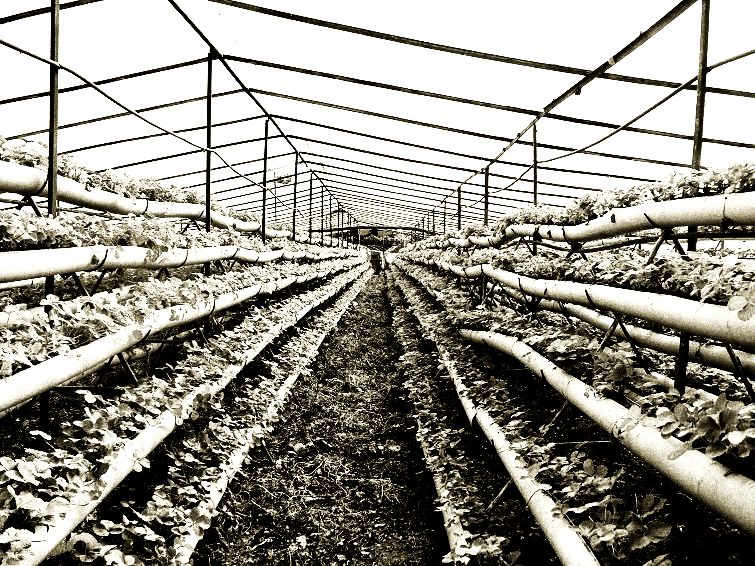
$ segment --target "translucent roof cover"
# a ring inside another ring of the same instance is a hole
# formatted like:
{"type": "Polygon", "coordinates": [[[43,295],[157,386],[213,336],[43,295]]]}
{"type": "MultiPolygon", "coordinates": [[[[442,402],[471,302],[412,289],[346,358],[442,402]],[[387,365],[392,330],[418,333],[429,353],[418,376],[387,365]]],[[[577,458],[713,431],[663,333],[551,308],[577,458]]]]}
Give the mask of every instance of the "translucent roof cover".
{"type": "MultiPolygon", "coordinates": [[[[461,186],[463,223],[482,221],[484,184],[489,186],[491,220],[533,202],[533,122],[545,108],[549,111],[536,120],[538,203],[561,206],[587,192],[663,179],[692,166],[703,2],[670,0],[613,1],[597,0],[506,2],[385,1],[379,2],[264,0],[67,0],[61,1],[59,63],[101,87],[120,106],[91,88],[77,88],[83,81],[63,69],[60,74],[58,150],[91,169],[116,169],[204,192],[207,134],[208,55],[213,47],[211,94],[212,196],[223,205],[255,212],[260,209],[265,129],[268,118],[267,179],[277,216],[291,215],[294,186],[298,191],[297,210],[316,220],[341,206],[358,225],[416,226],[433,215],[439,224],[445,209],[451,226],[456,224],[457,189],[461,186]],[[614,132],[686,84],[671,98],[618,133],[614,132]],[[126,112],[123,107],[140,112],[152,125],[126,112]],[[217,155],[250,179],[234,174],[217,155]],[[155,125],[179,134],[184,140],[163,133],[155,125]],[[310,176],[315,204],[309,210],[310,176]]],[[[755,143],[755,56],[746,56],[755,46],[751,31],[755,6],[750,0],[711,1],[709,24],[701,166],[714,169],[752,160],[755,143]]],[[[5,0],[0,5],[0,67],[0,136],[46,141],[49,124],[49,65],[14,48],[48,59],[50,52],[50,2],[5,0]]]]}

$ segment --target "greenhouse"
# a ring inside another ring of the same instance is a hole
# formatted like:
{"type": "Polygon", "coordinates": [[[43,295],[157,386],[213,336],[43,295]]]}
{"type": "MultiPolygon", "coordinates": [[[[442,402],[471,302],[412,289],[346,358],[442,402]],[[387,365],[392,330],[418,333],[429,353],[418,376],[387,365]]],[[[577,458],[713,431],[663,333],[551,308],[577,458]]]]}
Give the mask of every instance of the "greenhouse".
{"type": "Polygon", "coordinates": [[[0,5],[0,364],[0,565],[347,564],[615,565],[752,564],[755,559],[755,72],[754,5],[746,0],[398,2],[206,0],[4,0],[0,5]]]}

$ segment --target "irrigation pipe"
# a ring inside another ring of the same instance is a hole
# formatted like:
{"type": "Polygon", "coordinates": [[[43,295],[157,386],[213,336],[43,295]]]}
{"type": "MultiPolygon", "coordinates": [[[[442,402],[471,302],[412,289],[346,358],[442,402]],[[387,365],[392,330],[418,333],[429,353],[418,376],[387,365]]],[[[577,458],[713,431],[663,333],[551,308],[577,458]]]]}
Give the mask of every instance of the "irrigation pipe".
{"type": "Polygon", "coordinates": [[[304,251],[277,250],[261,252],[236,246],[222,246],[178,248],[159,253],[147,248],[135,246],[100,246],[93,246],[0,252],[0,283],[16,282],[20,280],[85,271],[121,268],[148,269],[174,268],[226,259],[233,259],[243,263],[266,263],[278,260],[298,261],[307,260],[340,259],[355,255],[351,253],[328,253],[314,254],[304,251]]]}
{"type": "MultiPolygon", "coordinates": [[[[213,396],[227,386],[243,367],[238,365],[229,365],[224,370],[221,378],[211,385],[206,383],[196,388],[180,400],[180,406],[163,412],[144,430],[133,439],[125,443],[116,456],[110,463],[108,470],[97,480],[101,488],[100,496],[82,505],[68,505],[65,513],[60,516],[59,520],[50,525],[43,539],[32,541],[22,564],[32,566],[41,563],[73,530],[83,520],[132,472],[136,463],[147,456],[156,447],[178,426],[178,421],[188,419],[198,397],[205,395],[213,396]]],[[[253,350],[259,352],[287,327],[295,325],[299,319],[294,319],[287,326],[277,325],[268,331],[264,340],[264,345],[253,350]]],[[[356,267],[360,274],[366,270],[367,266],[356,267]]],[[[330,296],[335,295],[341,287],[330,292],[330,296]]]]}
{"type": "Polygon", "coordinates": [[[522,458],[511,446],[502,429],[489,414],[484,407],[476,406],[467,394],[467,388],[462,379],[453,360],[446,349],[439,341],[433,326],[416,306],[412,310],[426,333],[435,344],[441,361],[448,371],[468,420],[471,426],[476,421],[487,438],[495,448],[511,479],[519,491],[531,513],[562,564],[566,566],[578,566],[599,565],[595,557],[582,538],[562,515],[554,513],[557,506],[553,499],[545,492],[530,474],[522,458]]]}
{"type": "MultiPolygon", "coordinates": [[[[613,327],[616,318],[601,314],[593,309],[572,303],[543,299],[538,303],[537,308],[575,317],[600,330],[607,331],[613,327]]],[[[624,324],[632,341],[641,346],[663,353],[674,356],[678,355],[680,340],[678,336],[672,336],[629,324],[624,324]]],[[[733,372],[737,370],[730,356],[725,347],[689,340],[689,361],[724,370],[733,372]]],[[[755,375],[755,354],[739,350],[736,354],[744,370],[751,375],[755,375]]],[[[522,297],[513,288],[505,287],[500,289],[511,298],[520,302],[522,297]]],[[[614,328],[612,335],[620,339],[628,340],[621,326],[614,328]]],[[[663,385],[669,385],[667,381],[663,379],[663,385]]],[[[490,289],[493,283],[488,283],[490,289]]]]}
{"type": "MultiPolygon", "coordinates": [[[[450,556],[454,563],[464,554],[463,549],[465,540],[471,537],[470,532],[462,525],[459,513],[450,497],[442,497],[441,493],[448,492],[447,483],[439,470],[442,466],[437,465],[437,458],[433,458],[432,447],[428,438],[430,431],[420,434],[421,428],[427,428],[427,424],[420,421],[419,413],[415,417],[418,428],[415,435],[421,447],[425,463],[432,476],[436,494],[436,499],[439,504],[438,508],[442,514],[444,527],[449,544],[450,556]]],[[[424,399],[418,399],[415,383],[417,379],[411,375],[403,387],[408,391],[415,410],[423,406],[424,399]]],[[[399,307],[393,295],[397,293],[389,286],[390,299],[394,306],[394,321],[398,321],[402,324],[408,324],[406,310],[399,307]]],[[[404,351],[409,352],[413,348],[405,336],[398,332],[397,336],[404,351]]],[[[437,429],[440,425],[435,423],[437,434],[437,429]]]]}
{"type": "Polygon", "coordinates": [[[497,246],[510,240],[520,237],[528,237],[568,243],[593,241],[605,238],[624,235],[646,230],[685,227],[690,225],[707,226],[720,226],[724,223],[734,226],[749,226],[755,224],[755,192],[694,197],[658,202],[652,201],[629,207],[615,208],[596,219],[575,225],[516,224],[506,227],[502,234],[495,236],[460,238],[451,238],[448,243],[460,247],[468,247],[474,245],[481,247],[497,246]]]}
{"type": "Polygon", "coordinates": [[[494,268],[489,264],[481,264],[465,268],[443,262],[427,262],[426,265],[435,265],[458,276],[475,278],[485,275],[507,287],[534,297],[575,304],[596,309],[602,309],[655,323],[674,330],[745,347],[755,347],[755,319],[741,320],[735,311],[730,310],[725,306],[709,304],[674,296],[612,287],[604,285],[588,284],[567,281],[536,279],[494,268]]]}
{"type": "MultiPolygon", "coordinates": [[[[160,218],[183,218],[197,220],[204,220],[205,204],[153,201],[149,200],[124,197],[114,193],[97,189],[90,190],[77,181],[58,175],[57,195],[61,201],[97,210],[119,214],[147,215],[160,218]]],[[[0,161],[0,191],[32,196],[47,196],[46,172],[33,168],[9,162],[0,161]]],[[[261,229],[258,221],[243,221],[213,210],[211,214],[211,225],[222,228],[232,228],[240,232],[257,232],[261,229]]],[[[266,234],[271,237],[291,237],[289,231],[267,229],[266,234]]]]}
{"type": "Polygon", "coordinates": [[[536,375],[540,375],[559,393],[602,428],[613,435],[629,449],[678,485],[685,491],[710,507],[751,535],[755,535],[755,514],[751,513],[755,506],[755,481],[731,470],[698,451],[691,449],[674,458],[682,443],[674,438],[665,439],[657,429],[637,422],[626,408],[611,399],[599,397],[591,387],[567,373],[516,338],[492,332],[465,330],[460,330],[461,336],[474,342],[486,345],[515,358],[530,369],[536,375]]]}
{"type": "MultiPolygon", "coordinates": [[[[327,336],[338,323],[348,307],[364,287],[367,280],[363,271],[356,282],[339,300],[340,304],[336,308],[336,315],[322,331],[320,331],[315,342],[297,368],[281,385],[266,408],[264,416],[256,426],[243,429],[240,433],[244,439],[241,445],[235,449],[228,459],[221,477],[212,487],[209,497],[197,507],[204,506],[211,515],[215,515],[217,507],[231,482],[242,466],[245,458],[249,451],[256,446],[261,437],[266,424],[275,421],[291,390],[304,370],[318,354],[321,345],[327,336]]],[[[174,564],[188,564],[195,549],[204,534],[202,529],[191,523],[192,533],[177,536],[173,542],[174,564]]],[[[329,295],[314,302],[311,307],[304,307],[307,312],[319,306],[333,295],[329,295]]],[[[297,316],[298,321],[302,319],[306,313],[300,312],[297,316]]]]}
{"type": "Polygon", "coordinates": [[[262,284],[257,284],[238,291],[223,294],[213,300],[193,305],[180,305],[154,311],[142,324],[132,324],[78,348],[54,357],[0,380],[0,412],[11,408],[32,398],[40,393],[78,376],[97,364],[101,363],[139,343],[151,334],[198,320],[242,303],[258,295],[271,294],[293,285],[324,278],[347,268],[343,266],[334,270],[307,275],[288,277],[262,284]]]}

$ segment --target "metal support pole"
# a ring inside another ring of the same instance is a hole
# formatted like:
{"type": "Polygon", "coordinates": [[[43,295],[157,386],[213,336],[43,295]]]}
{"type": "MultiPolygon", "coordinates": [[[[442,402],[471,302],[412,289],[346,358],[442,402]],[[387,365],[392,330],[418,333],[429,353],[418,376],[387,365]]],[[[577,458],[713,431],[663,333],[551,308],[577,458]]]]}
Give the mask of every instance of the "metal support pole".
{"type": "Polygon", "coordinates": [[[309,224],[308,229],[308,243],[312,244],[312,207],[313,185],[313,174],[314,173],[310,172],[309,185],[309,200],[308,215],[309,219],[308,224],[309,224]]]}
{"type": "MultiPolygon", "coordinates": [[[[700,170],[705,106],[705,97],[707,82],[707,61],[710,9],[710,0],[701,0],[701,20],[697,88],[695,122],[693,145],[692,166],[695,170],[700,170]]],[[[697,226],[688,226],[688,251],[696,251],[697,245],[697,226]]]]}
{"type": "MultiPolygon", "coordinates": [[[[208,233],[211,231],[211,169],[212,153],[210,149],[212,145],[212,139],[211,135],[212,129],[212,75],[214,54],[211,50],[208,55],[207,64],[207,85],[206,108],[206,147],[205,194],[205,228],[208,233]]],[[[211,264],[207,261],[203,267],[203,272],[205,276],[209,276],[211,272],[211,264]]]]}
{"type": "Polygon", "coordinates": [[[533,205],[537,206],[538,202],[538,181],[537,179],[538,167],[537,148],[538,150],[537,139],[537,128],[536,124],[533,124],[533,205]]]}
{"type": "Polygon", "coordinates": [[[320,230],[321,230],[320,234],[321,236],[320,241],[320,245],[324,247],[324,218],[325,220],[324,213],[324,184],[321,187],[321,213],[320,230]]]}
{"type": "Polygon", "coordinates": [[[264,242],[266,238],[266,219],[267,179],[268,149],[269,127],[270,118],[265,119],[264,134],[263,161],[262,201],[262,209],[261,232],[262,241],[264,242]]]}
{"type": "Polygon", "coordinates": [[[484,177],[484,215],[483,224],[488,227],[489,219],[489,166],[485,168],[484,177]]]}
{"type": "Polygon", "coordinates": [[[329,213],[328,218],[329,240],[329,246],[332,247],[333,245],[332,219],[332,195],[329,195],[329,213]]]}
{"type": "MultiPolygon", "coordinates": [[[[57,150],[59,86],[59,71],[57,63],[59,56],[59,36],[60,6],[59,0],[51,0],[50,37],[50,59],[57,64],[50,64],[49,70],[49,83],[50,91],[49,114],[48,155],[47,187],[48,197],[48,215],[52,217],[57,216],[58,210],[57,178],[57,150]]],[[[45,295],[54,294],[54,276],[47,276],[45,280],[45,295]]]]}
{"type": "Polygon", "coordinates": [[[457,230],[461,230],[462,224],[462,218],[461,213],[462,215],[461,200],[461,183],[457,189],[457,230]]]}
{"type": "Polygon", "coordinates": [[[446,233],[446,202],[444,199],[443,204],[443,230],[444,236],[446,233]]]}
{"type": "Polygon", "coordinates": [[[436,231],[435,212],[435,208],[433,208],[432,211],[432,234],[435,235],[436,231]]]}
{"type": "Polygon", "coordinates": [[[293,193],[293,200],[292,223],[292,241],[295,241],[296,237],[296,219],[297,197],[298,173],[298,166],[299,158],[298,154],[295,154],[294,180],[293,193]]]}

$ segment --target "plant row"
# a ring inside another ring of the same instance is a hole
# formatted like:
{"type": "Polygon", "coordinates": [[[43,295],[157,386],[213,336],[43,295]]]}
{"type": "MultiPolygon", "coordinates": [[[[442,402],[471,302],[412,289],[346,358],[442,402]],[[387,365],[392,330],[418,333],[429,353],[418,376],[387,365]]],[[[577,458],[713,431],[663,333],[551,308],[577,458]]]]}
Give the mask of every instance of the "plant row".
{"type": "MultiPolygon", "coordinates": [[[[185,202],[163,201],[128,197],[96,188],[88,188],[79,182],[59,175],[57,182],[57,196],[60,201],[93,210],[114,214],[127,215],[131,214],[159,218],[187,219],[197,221],[204,221],[206,212],[205,205],[185,202]]],[[[10,162],[0,161],[0,191],[30,196],[47,196],[46,173],[40,170],[10,162]]],[[[261,224],[253,219],[242,219],[238,213],[224,210],[211,213],[211,225],[220,228],[232,228],[239,232],[258,232],[261,224]]],[[[289,237],[291,232],[270,229],[266,230],[268,237],[289,237]]]]}
{"type": "MultiPolygon", "coordinates": [[[[414,293],[415,312],[448,352],[444,360],[465,367],[456,373],[469,400],[468,412],[483,428],[497,423],[509,440],[509,445],[522,454],[524,467],[543,484],[540,489],[548,491],[556,502],[555,515],[567,515],[603,561],[606,553],[622,561],[631,556],[656,565],[667,551],[666,538],[679,540],[699,529],[713,527],[732,534],[730,527],[716,526],[716,520],[705,518],[711,525],[692,525],[702,521],[677,517],[685,500],[668,501],[657,480],[643,479],[637,473],[653,476],[653,471],[633,470],[632,457],[602,444],[612,436],[675,482],[749,532],[753,530],[747,513],[753,482],[696,451],[680,450],[680,443],[661,432],[661,423],[635,409],[627,409],[571,376],[524,343],[533,342],[557,359],[560,366],[573,367],[588,379],[591,372],[570,349],[569,335],[579,331],[574,328],[552,329],[549,318],[529,314],[529,320],[510,330],[516,334],[525,332],[529,339],[502,338],[496,333],[461,330],[463,337],[497,347],[502,340],[513,346],[503,350],[512,369],[498,369],[498,377],[481,378],[472,352],[458,344],[458,330],[444,309],[433,315],[427,300],[414,293]],[[607,431],[602,433],[576,415],[569,405],[576,407],[607,431]],[[519,363],[532,372],[534,379],[529,386],[523,383],[519,363]],[[551,400],[555,391],[569,400],[561,408],[551,400]],[[582,439],[582,443],[562,442],[576,436],[582,439]],[[544,382],[554,387],[551,391],[543,390],[544,382]],[[649,485],[656,485],[653,491],[647,491],[649,485]]],[[[424,289],[425,275],[414,278],[416,267],[408,270],[419,289],[424,289]]],[[[739,545],[746,547],[748,543],[739,535],[739,545]]],[[[442,294],[444,298],[451,293],[446,285],[442,294]]],[[[593,351],[595,359],[601,359],[600,352],[593,351]]],[[[515,321],[511,315],[505,322],[515,321]]]]}
{"type": "MultiPolygon", "coordinates": [[[[646,413],[661,417],[659,428],[666,437],[679,431],[679,440],[689,440],[693,435],[696,447],[715,457],[724,454],[748,462],[755,447],[755,430],[752,415],[755,409],[742,384],[730,373],[736,369],[731,366],[725,371],[700,364],[689,365],[686,390],[683,394],[674,388],[678,349],[668,348],[667,352],[657,348],[660,336],[631,326],[624,326],[635,346],[646,347],[641,351],[629,345],[622,330],[612,336],[619,341],[612,345],[603,333],[608,317],[589,310],[569,305],[546,304],[543,310],[534,313],[519,298],[497,307],[494,312],[476,310],[468,316],[464,312],[466,299],[460,295],[453,301],[446,296],[440,299],[447,308],[455,313],[455,328],[492,330],[498,332],[502,329],[513,338],[524,342],[538,353],[559,364],[568,363],[570,372],[591,377],[587,381],[598,395],[621,399],[624,404],[631,404],[624,396],[625,391],[638,394],[630,399],[646,413]],[[727,420],[724,427],[719,420],[721,410],[735,411],[738,417],[727,420]],[[675,413],[685,420],[676,429],[668,423],[668,415],[675,413]],[[715,430],[705,427],[710,421],[707,416],[719,423],[715,430]],[[542,329],[535,333],[532,328],[543,325],[542,329]]],[[[696,361],[716,361],[716,356],[722,357],[726,350],[709,345],[703,346],[692,343],[700,349],[696,361]]],[[[417,268],[410,270],[426,286],[449,285],[446,277],[438,277],[417,268]]]]}
{"type": "Polygon", "coordinates": [[[683,174],[676,174],[662,182],[644,184],[626,189],[609,190],[596,194],[588,194],[562,209],[545,206],[531,206],[503,216],[491,229],[482,226],[468,227],[458,234],[427,239],[419,246],[432,247],[444,247],[451,245],[497,246],[514,238],[529,237],[566,242],[585,242],[657,228],[672,228],[692,225],[705,226],[751,226],[755,224],[752,195],[742,194],[755,190],[755,164],[738,164],[724,170],[689,171],[683,174]]]}
{"type": "Polygon", "coordinates": [[[294,252],[283,249],[271,251],[258,251],[237,246],[173,248],[162,252],[157,252],[152,249],[134,246],[88,246],[82,247],[61,248],[50,250],[39,250],[0,252],[0,282],[14,282],[43,277],[77,272],[122,269],[140,269],[157,270],[204,264],[224,260],[256,264],[279,260],[294,261],[315,261],[339,257],[356,256],[357,252],[349,253],[339,253],[327,252],[314,254],[303,250],[294,252]]]}
{"type": "Polygon", "coordinates": [[[479,468],[485,467],[475,453],[475,448],[464,442],[469,433],[453,415],[458,411],[449,395],[444,393],[448,388],[447,376],[437,358],[429,352],[398,291],[395,276],[391,276],[389,295],[392,306],[392,326],[403,351],[400,361],[401,370],[406,379],[403,386],[407,389],[417,423],[416,436],[421,447],[426,465],[433,477],[438,505],[443,517],[443,522],[449,543],[449,551],[443,561],[458,564],[467,564],[474,560],[481,564],[515,562],[521,551],[518,544],[501,527],[501,521],[489,512],[473,477],[479,468]]]}
{"type": "Polygon", "coordinates": [[[667,294],[707,302],[726,305],[736,296],[747,297],[755,277],[755,261],[736,253],[731,253],[721,256],[699,254],[692,258],[683,258],[674,253],[657,257],[650,261],[650,252],[646,250],[614,250],[610,252],[598,252],[585,257],[576,256],[568,257],[546,250],[541,250],[535,255],[525,248],[503,250],[492,248],[474,250],[462,255],[452,250],[436,251],[427,250],[401,253],[403,258],[440,261],[465,266],[484,264],[532,278],[606,285],[627,289],[667,294]]]}
{"type": "MultiPolygon", "coordinates": [[[[35,564],[41,561],[131,473],[149,466],[148,454],[185,421],[197,418],[204,409],[216,403],[221,392],[256,355],[277,337],[364,272],[367,266],[358,265],[342,276],[311,291],[251,309],[241,327],[227,330],[203,346],[189,347],[187,357],[176,364],[168,379],[153,378],[142,381],[116,398],[101,396],[82,390],[85,406],[81,417],[62,424],[60,437],[47,439],[51,448],[46,451],[33,450],[23,458],[2,458],[3,510],[1,515],[5,528],[0,540],[7,550],[3,564],[35,564]]],[[[147,527],[136,525],[125,539],[141,533],[148,541],[150,537],[147,527]]],[[[114,553],[113,563],[130,563],[117,561],[118,554],[114,553]]]]}
{"type": "Polygon", "coordinates": [[[330,274],[361,264],[360,260],[353,259],[345,261],[328,261],[316,266],[277,265],[273,268],[252,265],[241,271],[235,271],[219,276],[199,277],[191,281],[155,280],[102,294],[95,298],[86,297],[58,303],[53,295],[45,301],[50,311],[41,316],[25,317],[22,311],[8,316],[13,325],[0,328],[4,339],[1,344],[3,364],[0,385],[0,412],[28,400],[51,387],[62,385],[95,366],[161,332],[197,321],[248,301],[256,296],[270,294],[292,285],[325,278],[330,274]]]}

